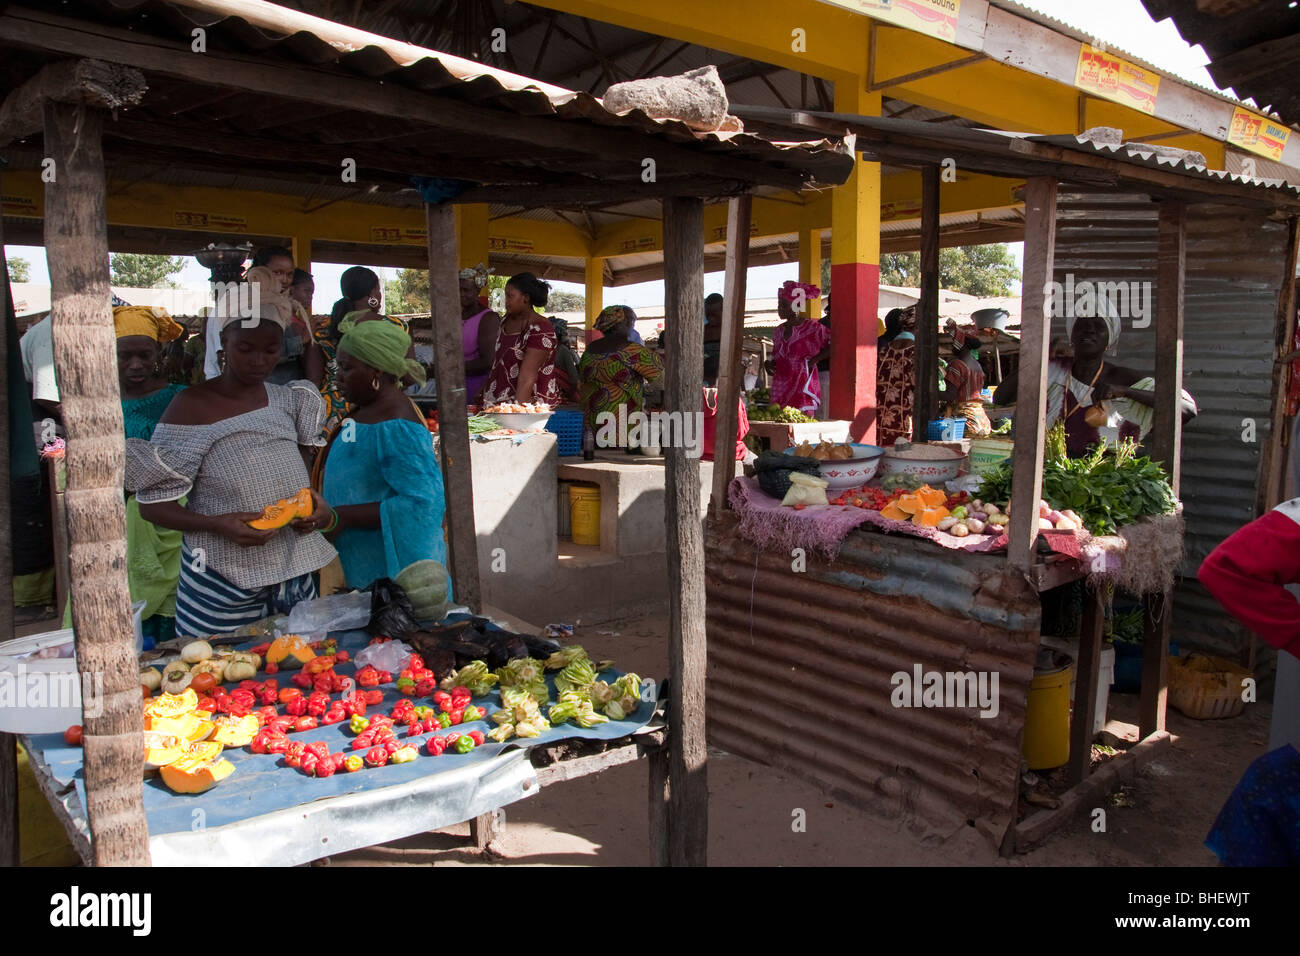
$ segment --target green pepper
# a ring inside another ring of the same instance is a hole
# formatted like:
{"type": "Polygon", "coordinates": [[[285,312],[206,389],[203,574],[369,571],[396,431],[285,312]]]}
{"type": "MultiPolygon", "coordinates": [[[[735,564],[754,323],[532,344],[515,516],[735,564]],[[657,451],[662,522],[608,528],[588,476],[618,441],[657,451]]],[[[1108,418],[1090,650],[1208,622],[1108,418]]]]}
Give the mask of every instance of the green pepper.
{"type": "Polygon", "coordinates": [[[413,746],[405,746],[397,750],[389,756],[389,763],[399,764],[414,761],[418,756],[418,752],[413,746]]]}
{"type": "Polygon", "coordinates": [[[360,715],[355,715],[350,719],[349,726],[350,731],[355,735],[359,735],[369,727],[370,723],[369,719],[360,715]]]}
{"type": "Polygon", "coordinates": [[[348,772],[353,772],[361,770],[364,765],[364,760],[360,755],[352,754],[345,759],[344,766],[348,772]]]}
{"type": "Polygon", "coordinates": [[[423,705],[415,706],[415,713],[418,719],[422,721],[426,720],[431,717],[435,716],[435,710],[431,707],[423,705]]]}
{"type": "Polygon", "coordinates": [[[473,750],[475,746],[474,739],[466,734],[462,734],[456,741],[455,747],[458,754],[466,754],[473,750]]]}
{"type": "Polygon", "coordinates": [[[437,720],[442,730],[443,729],[448,729],[451,725],[450,713],[444,711],[437,714],[437,720]]]}

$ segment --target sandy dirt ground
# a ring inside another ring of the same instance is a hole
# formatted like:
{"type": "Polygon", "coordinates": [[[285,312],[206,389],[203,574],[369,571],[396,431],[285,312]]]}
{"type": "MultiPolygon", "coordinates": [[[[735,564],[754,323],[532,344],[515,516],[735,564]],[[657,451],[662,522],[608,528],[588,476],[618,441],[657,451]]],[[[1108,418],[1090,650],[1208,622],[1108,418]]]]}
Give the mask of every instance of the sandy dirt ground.
{"type": "MultiPolygon", "coordinates": [[[[708,863],[727,866],[906,865],[1090,866],[1095,865],[1148,866],[1214,865],[1217,861],[1202,843],[1223,802],[1249,763],[1266,751],[1270,705],[1252,704],[1241,718],[1223,721],[1193,721],[1170,709],[1168,723],[1174,746],[1140,773],[1134,785],[1107,799],[1107,829],[1094,833],[1083,814],[1027,854],[1005,859],[972,829],[940,847],[921,847],[910,835],[861,812],[839,805],[805,782],[741,758],[712,752],[708,766],[710,801],[708,863]],[[806,810],[806,831],[792,832],[793,810],[806,810]]],[[[468,846],[468,824],[332,858],[323,865],[546,865],[635,866],[649,863],[647,770],[642,762],[546,788],[536,796],[506,807],[506,833],[485,853],[468,846]]],[[[574,638],[597,657],[608,657],[644,676],[663,676],[668,664],[666,615],[651,615],[577,629],[574,638]]],[[[1136,696],[1111,694],[1107,731],[1136,740],[1136,696]]],[[[1272,689],[1262,688],[1260,697],[1267,702],[1272,689]]]]}

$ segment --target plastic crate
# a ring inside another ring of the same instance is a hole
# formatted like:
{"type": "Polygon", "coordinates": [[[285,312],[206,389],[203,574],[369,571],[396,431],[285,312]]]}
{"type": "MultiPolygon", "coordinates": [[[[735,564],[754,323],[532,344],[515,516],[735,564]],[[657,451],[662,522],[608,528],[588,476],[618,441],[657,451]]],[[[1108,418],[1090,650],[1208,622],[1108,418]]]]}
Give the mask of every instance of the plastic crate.
{"type": "Polygon", "coordinates": [[[557,455],[562,456],[576,456],[582,454],[583,412],[574,410],[563,410],[552,413],[545,426],[547,430],[557,435],[557,455]]]}
{"type": "Polygon", "coordinates": [[[953,418],[946,418],[929,422],[927,428],[927,441],[958,441],[963,439],[966,422],[964,418],[959,419],[953,418]]]}

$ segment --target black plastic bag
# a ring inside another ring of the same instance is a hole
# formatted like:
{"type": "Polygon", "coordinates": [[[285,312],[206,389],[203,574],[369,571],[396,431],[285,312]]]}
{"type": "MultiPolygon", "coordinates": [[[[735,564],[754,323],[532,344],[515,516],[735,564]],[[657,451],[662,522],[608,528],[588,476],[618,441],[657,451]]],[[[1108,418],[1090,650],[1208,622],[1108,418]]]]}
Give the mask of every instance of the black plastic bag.
{"type": "Polygon", "coordinates": [[[368,589],[372,594],[372,611],[370,623],[366,628],[367,632],[373,636],[381,635],[395,639],[401,639],[413,632],[420,630],[420,625],[415,619],[414,611],[403,588],[390,579],[382,578],[375,581],[368,589]]]}

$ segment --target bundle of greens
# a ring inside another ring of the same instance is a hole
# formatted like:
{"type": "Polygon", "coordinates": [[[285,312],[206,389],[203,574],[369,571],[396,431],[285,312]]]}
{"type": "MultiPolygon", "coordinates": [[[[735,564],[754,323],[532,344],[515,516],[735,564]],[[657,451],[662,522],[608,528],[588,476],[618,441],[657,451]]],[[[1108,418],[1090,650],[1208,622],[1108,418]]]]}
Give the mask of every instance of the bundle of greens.
{"type": "MultiPolygon", "coordinates": [[[[1114,534],[1118,528],[1147,516],[1171,513],[1178,504],[1163,468],[1146,457],[1136,457],[1136,443],[1130,439],[1122,441],[1112,451],[1104,438],[1085,459],[1067,458],[1064,427],[1059,422],[1046,435],[1042,498],[1057,511],[1072,510],[1082,518],[1085,527],[1094,534],[1114,534]]],[[[999,502],[1011,500],[1013,464],[1010,458],[985,474],[978,494],[982,500],[999,502]]]]}
{"type": "Polygon", "coordinates": [[[468,418],[468,431],[471,435],[484,433],[498,430],[502,427],[496,419],[490,416],[482,415],[473,415],[468,418]]]}

